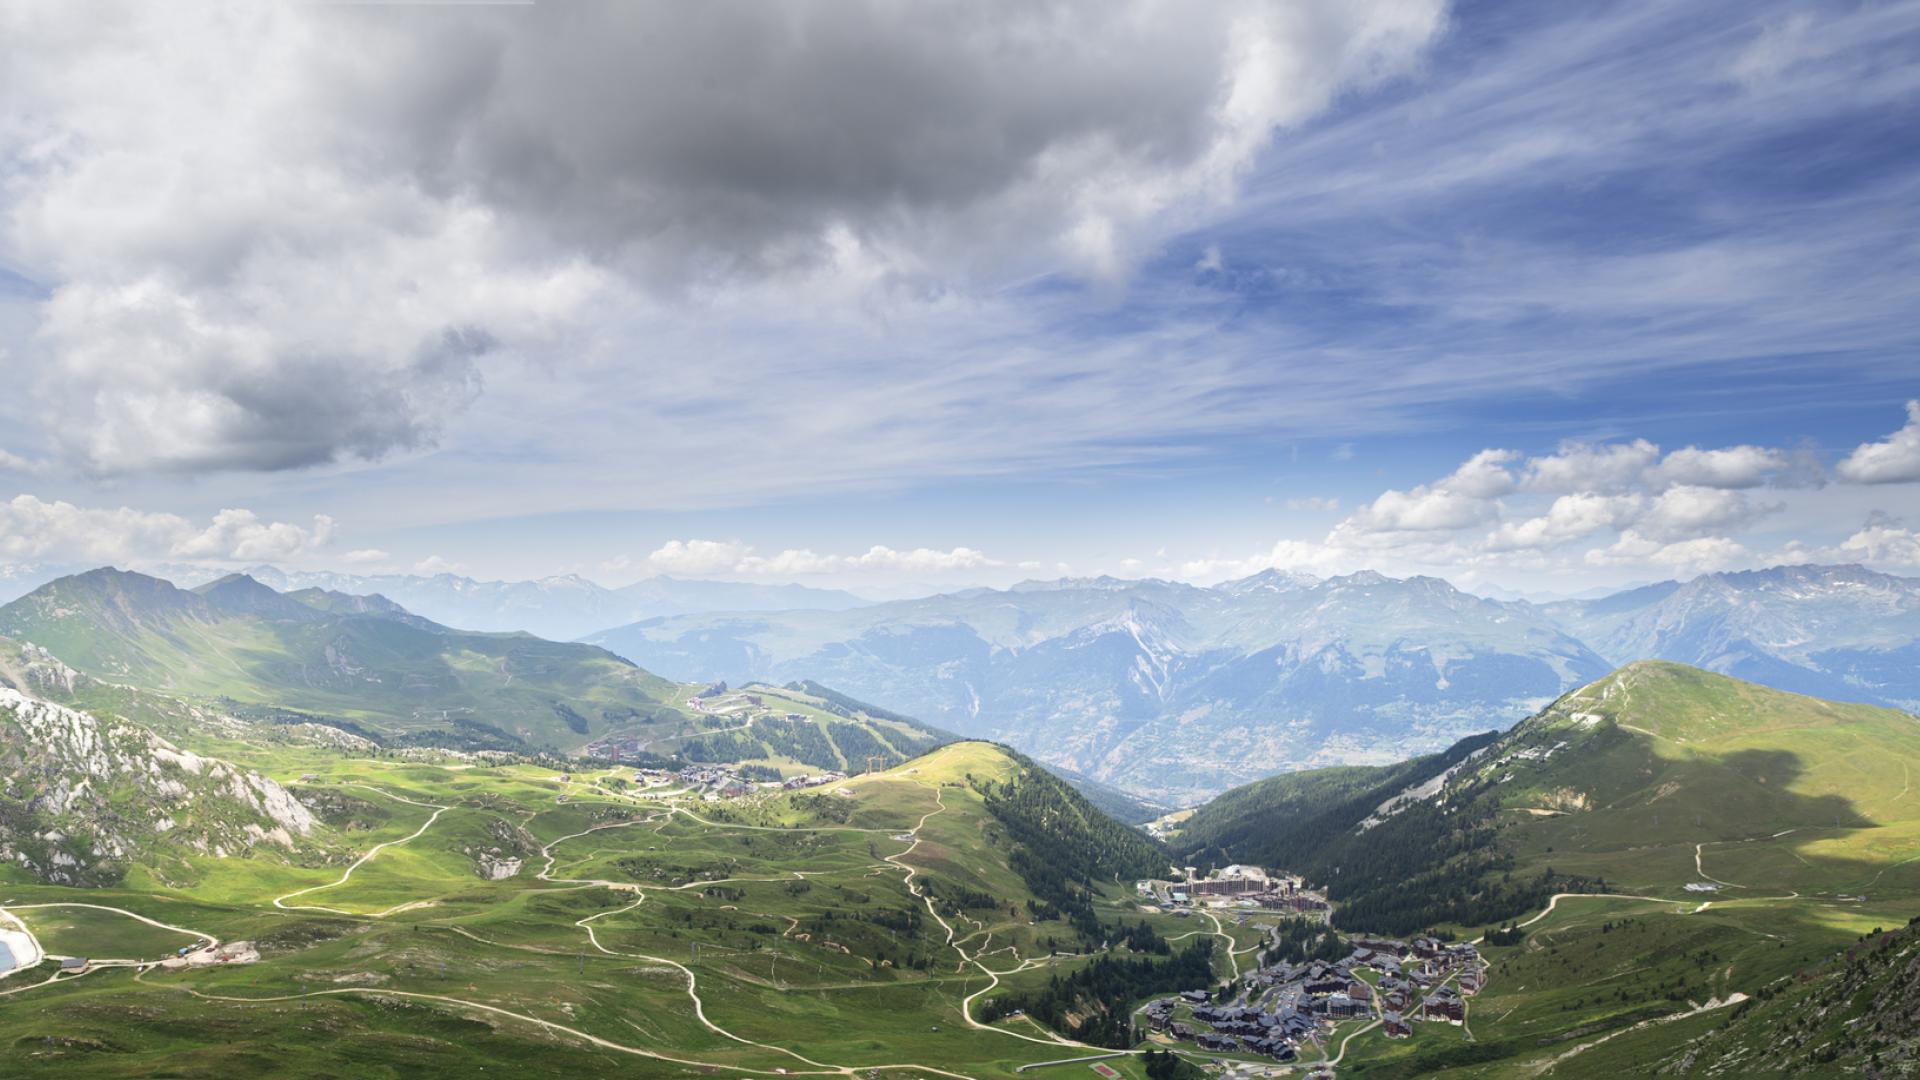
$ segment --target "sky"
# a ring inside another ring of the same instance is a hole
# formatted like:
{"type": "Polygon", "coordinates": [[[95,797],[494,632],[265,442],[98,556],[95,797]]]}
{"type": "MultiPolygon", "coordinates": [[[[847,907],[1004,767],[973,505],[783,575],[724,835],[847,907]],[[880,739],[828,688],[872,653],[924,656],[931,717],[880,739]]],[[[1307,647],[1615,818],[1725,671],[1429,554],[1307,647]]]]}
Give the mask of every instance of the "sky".
{"type": "Polygon", "coordinates": [[[1920,3],[1626,2],[1562,5],[1406,0],[941,2],[118,5],[85,1],[0,8],[0,565],[251,565],[526,578],[571,572],[616,585],[654,574],[836,586],[875,596],[1072,575],[1158,576],[1208,583],[1260,571],[1432,573],[1479,590],[1558,593],[1787,562],[1855,562],[1920,575],[1920,3]]]}

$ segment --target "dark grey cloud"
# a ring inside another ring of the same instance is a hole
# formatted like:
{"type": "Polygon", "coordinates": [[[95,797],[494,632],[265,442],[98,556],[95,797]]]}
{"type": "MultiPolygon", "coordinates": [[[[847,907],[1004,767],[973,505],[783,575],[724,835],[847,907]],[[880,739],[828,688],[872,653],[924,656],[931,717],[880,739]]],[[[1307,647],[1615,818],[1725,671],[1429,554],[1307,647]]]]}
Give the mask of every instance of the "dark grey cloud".
{"type": "Polygon", "coordinates": [[[490,355],[541,358],[563,378],[568,357],[637,317],[698,322],[717,292],[772,288],[765,301],[805,309],[984,290],[1040,269],[1113,277],[1186,210],[1221,203],[1275,129],[1321,110],[1339,90],[1403,70],[1439,31],[1445,0],[1246,0],[1199,6],[1152,0],[894,4],[707,0],[699,4],[545,3],[522,7],[407,5],[29,5],[0,16],[0,60],[11,80],[0,145],[11,164],[0,227],[0,265],[46,289],[37,333],[9,350],[30,357],[40,398],[71,421],[52,440],[89,471],[283,469],[420,447],[474,398],[490,355]]]}
{"type": "Polygon", "coordinates": [[[371,136],[382,160],[403,161],[429,188],[446,195],[471,195],[549,229],[561,243],[601,250],[634,246],[653,258],[709,269],[763,271],[807,254],[829,224],[910,240],[932,214],[963,215],[1018,189],[1048,185],[1049,156],[1089,155],[1136,168],[1178,170],[1191,166],[1211,146],[1232,43],[1230,21],[1166,5],[1125,10],[1106,3],[975,5],[721,3],[693,5],[579,4],[501,10],[480,22],[431,10],[357,9],[335,31],[346,39],[374,36],[390,63],[351,65],[337,82],[357,137],[371,136]]]}

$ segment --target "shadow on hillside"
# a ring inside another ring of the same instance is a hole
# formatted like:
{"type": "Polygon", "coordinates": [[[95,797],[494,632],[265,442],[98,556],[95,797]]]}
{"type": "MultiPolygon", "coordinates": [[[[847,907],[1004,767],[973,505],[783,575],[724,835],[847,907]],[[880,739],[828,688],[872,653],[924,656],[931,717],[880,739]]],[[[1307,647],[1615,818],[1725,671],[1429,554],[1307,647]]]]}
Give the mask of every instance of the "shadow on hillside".
{"type": "Polygon", "coordinates": [[[1805,794],[1791,790],[1808,771],[1801,757],[1791,751],[1751,749],[1719,757],[1689,759],[1652,773],[1648,785],[1591,811],[1542,821],[1529,828],[1535,841],[1550,844],[1544,857],[1562,868],[1602,874],[1609,880],[1644,887],[1656,884],[1651,878],[1680,877],[1657,883],[1674,886],[1701,879],[1738,884],[1728,898],[1769,891],[1815,893],[1857,892],[1871,884],[1884,888],[1897,885],[1901,893],[1920,891],[1920,862],[1895,870],[1899,862],[1835,857],[1802,851],[1808,841],[1890,824],[1869,818],[1845,794],[1805,794]],[[1690,847],[1704,845],[1698,874],[1690,847]],[[1651,857],[1650,848],[1677,853],[1661,859],[1651,857]]]}

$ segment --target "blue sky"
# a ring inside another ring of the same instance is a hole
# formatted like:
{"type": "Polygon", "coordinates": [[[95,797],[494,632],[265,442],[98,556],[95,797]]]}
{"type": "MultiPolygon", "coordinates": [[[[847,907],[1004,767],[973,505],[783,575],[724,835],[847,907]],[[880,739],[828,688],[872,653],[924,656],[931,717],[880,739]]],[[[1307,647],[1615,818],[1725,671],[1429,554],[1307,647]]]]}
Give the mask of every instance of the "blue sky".
{"type": "Polygon", "coordinates": [[[1618,3],[1578,6],[1396,0],[1271,6],[1248,1],[1185,17],[1172,5],[1059,4],[1046,15],[937,4],[912,23],[864,5],[728,5],[665,23],[614,8],[205,14],[112,33],[71,26],[56,6],[14,14],[5,38],[22,89],[0,127],[8,168],[0,262],[0,362],[14,387],[0,412],[0,562],[274,561],[351,569],[454,569],[491,578],[575,572],[616,583],[649,573],[809,581],[881,594],[1088,572],[1214,579],[1275,565],[1324,573],[1369,567],[1518,589],[1579,588],[1783,561],[1844,560],[1920,571],[1920,324],[1911,311],[1920,273],[1920,4],[1618,3]],[[658,56],[659,74],[620,82],[629,53],[658,56]],[[719,88],[673,68],[753,72],[719,88]],[[1454,470],[1486,450],[1505,451],[1472,478],[1454,470]],[[631,108],[582,108],[626,92],[631,108]]]}

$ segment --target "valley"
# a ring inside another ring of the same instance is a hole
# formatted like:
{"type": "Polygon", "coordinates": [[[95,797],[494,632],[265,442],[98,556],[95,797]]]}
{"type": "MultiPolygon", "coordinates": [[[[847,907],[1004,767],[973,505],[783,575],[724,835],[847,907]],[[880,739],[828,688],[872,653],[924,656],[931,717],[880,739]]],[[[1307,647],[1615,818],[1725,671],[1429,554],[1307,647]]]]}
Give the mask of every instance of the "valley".
{"type": "MultiPolygon", "coordinates": [[[[1583,683],[1521,721],[1400,762],[1282,772],[1135,829],[1101,807],[1143,820],[1154,811],[1092,784],[1092,797],[1012,748],[953,735],[816,682],[672,683],[585,646],[507,635],[509,648],[554,659],[466,692],[522,716],[606,699],[602,671],[646,695],[646,718],[600,715],[549,744],[532,728],[423,727],[392,691],[460,651],[495,647],[368,598],[295,596],[234,579],[203,593],[104,575],[30,596],[0,615],[59,644],[0,641],[0,753],[8,763],[0,815],[0,1040],[19,1076],[276,1075],[514,1071],[524,1074],[1009,1077],[1106,1070],[1116,1076],[1581,1077],[1631,1073],[1648,1060],[1686,1077],[1762,1052],[1786,1075],[1816,1076],[1852,1050],[1798,1029],[1790,1053],[1743,1021],[1851,948],[1892,963],[1920,901],[1920,720],[1897,709],[1799,696],[1684,665],[1645,660],[1583,683]],[[287,675],[304,642],[349,661],[354,678],[287,675]],[[435,650],[346,651],[391,625],[435,650]]],[[[1881,1064],[1916,1065],[1902,1020],[1882,1017],[1881,1064]]],[[[1837,1019],[1862,1007],[1830,997],[1807,1007],[1837,1019]]],[[[1870,977],[1851,967],[1811,986],[1870,977]]]]}
{"type": "Polygon", "coordinates": [[[0,1080],[1920,1080],[1920,19],[1920,0],[1611,0],[1583,5],[1444,0],[891,0],[5,0],[0,11],[0,1080]]]}
{"type": "MultiPolygon", "coordinates": [[[[892,1072],[943,1076],[1010,1075],[1013,1066],[1080,1050],[1074,1039],[1028,1024],[986,1025],[973,1016],[985,994],[1085,964],[1066,920],[1035,917],[1025,905],[1046,906],[1009,866],[981,788],[1018,781],[1029,767],[988,746],[959,743],[892,771],[851,778],[824,795],[771,793],[714,804],[689,791],[643,795],[621,791],[622,770],[561,771],[468,762],[370,763],[332,752],[280,750],[269,767],[303,793],[326,791],[335,806],[387,810],[382,825],[352,831],[359,856],[342,868],[275,868],[211,858],[191,888],[88,890],[86,911],[119,914],[76,927],[72,893],[7,876],[2,911],[42,945],[52,964],[84,949],[90,964],[78,974],[15,974],[2,984],[10,996],[0,1026],[10,1047],[44,1046],[17,1059],[29,1075],[93,1068],[138,1072],[160,1058],[196,1072],[258,1065],[254,1048],[204,1045],[183,1054],[166,1030],[218,1031],[261,1014],[305,1014],[323,1031],[353,1030],[398,1066],[505,1063],[555,1076],[599,1058],[632,1059],[638,1076],[717,1067],[736,1074],[892,1072]],[[519,872],[494,882],[477,876],[467,851],[497,823],[523,834],[528,856],[519,872]],[[260,963],[175,964],[172,951],[186,941],[246,940],[259,949],[260,963]]],[[[295,1048],[314,1076],[351,1064],[318,1042],[295,1048]]],[[[1101,914],[1125,911],[1127,889],[1095,890],[1101,914]]]]}

